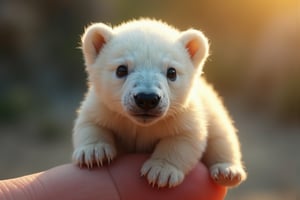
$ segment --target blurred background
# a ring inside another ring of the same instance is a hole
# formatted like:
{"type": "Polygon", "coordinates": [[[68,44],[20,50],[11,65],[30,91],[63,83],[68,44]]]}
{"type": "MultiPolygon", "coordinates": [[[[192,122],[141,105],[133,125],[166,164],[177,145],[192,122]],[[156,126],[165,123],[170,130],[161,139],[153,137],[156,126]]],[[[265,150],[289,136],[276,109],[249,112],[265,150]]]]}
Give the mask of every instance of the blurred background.
{"type": "Polygon", "coordinates": [[[129,0],[125,1],[117,0],[88,0],[84,1],[74,0],[31,0],[27,1],[17,0],[1,0],[0,5],[0,179],[10,178],[44,170],[70,161],[72,149],[71,138],[73,122],[76,116],[76,110],[86,90],[86,78],[80,46],[80,36],[86,26],[93,22],[103,22],[114,25],[133,18],[150,17],[164,20],[182,30],[192,27],[202,30],[211,41],[211,55],[205,66],[205,75],[224,98],[225,103],[233,117],[238,128],[245,162],[249,175],[248,180],[239,187],[230,191],[226,199],[251,200],[300,199],[300,160],[299,156],[300,136],[300,0],[230,0],[224,1],[210,0],[167,0],[163,1],[129,0]]]}

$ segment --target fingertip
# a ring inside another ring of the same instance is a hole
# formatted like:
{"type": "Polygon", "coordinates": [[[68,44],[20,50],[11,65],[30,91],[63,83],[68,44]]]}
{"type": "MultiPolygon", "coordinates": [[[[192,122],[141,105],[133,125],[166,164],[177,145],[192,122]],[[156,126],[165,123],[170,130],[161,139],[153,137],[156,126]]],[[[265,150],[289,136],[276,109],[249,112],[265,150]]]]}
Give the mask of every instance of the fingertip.
{"type": "Polygon", "coordinates": [[[225,198],[227,192],[226,188],[218,185],[210,178],[209,171],[204,164],[200,163],[189,173],[181,184],[175,187],[167,188],[169,187],[152,187],[147,181],[146,177],[141,177],[139,172],[142,165],[148,157],[148,155],[133,154],[135,155],[128,155],[121,157],[117,158],[115,162],[109,168],[112,178],[116,184],[116,186],[122,199],[127,200],[143,199],[146,200],[154,199],[158,200],[169,199],[177,200],[181,199],[192,200],[220,200],[225,198]]]}

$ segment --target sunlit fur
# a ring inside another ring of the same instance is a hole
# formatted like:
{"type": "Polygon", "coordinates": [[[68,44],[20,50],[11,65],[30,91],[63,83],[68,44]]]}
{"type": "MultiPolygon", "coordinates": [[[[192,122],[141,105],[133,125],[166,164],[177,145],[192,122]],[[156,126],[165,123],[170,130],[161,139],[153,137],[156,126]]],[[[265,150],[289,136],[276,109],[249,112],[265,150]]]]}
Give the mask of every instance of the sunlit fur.
{"type": "Polygon", "coordinates": [[[95,164],[99,166],[105,161],[111,161],[119,152],[149,152],[153,154],[144,164],[141,169],[141,174],[147,176],[149,183],[155,184],[159,187],[177,185],[183,181],[185,175],[202,159],[210,169],[212,178],[219,184],[227,186],[235,186],[247,178],[242,165],[239,143],[233,123],[221,101],[214,91],[201,76],[203,64],[208,56],[209,48],[208,41],[201,31],[190,29],[182,32],[162,22],[148,19],[141,19],[128,22],[113,28],[101,23],[93,24],[87,28],[82,38],[82,47],[88,75],[89,89],[79,110],[74,129],[73,139],[74,147],[73,159],[75,163],[91,167],[95,164]],[[133,115],[140,111],[132,97],[139,92],[154,92],[161,97],[160,102],[154,110],[156,117],[148,118],[133,115]],[[120,78],[116,76],[116,68],[121,65],[128,66],[128,76],[120,78]],[[175,68],[177,76],[175,81],[169,80],[166,75],[169,66],[175,68]]]}

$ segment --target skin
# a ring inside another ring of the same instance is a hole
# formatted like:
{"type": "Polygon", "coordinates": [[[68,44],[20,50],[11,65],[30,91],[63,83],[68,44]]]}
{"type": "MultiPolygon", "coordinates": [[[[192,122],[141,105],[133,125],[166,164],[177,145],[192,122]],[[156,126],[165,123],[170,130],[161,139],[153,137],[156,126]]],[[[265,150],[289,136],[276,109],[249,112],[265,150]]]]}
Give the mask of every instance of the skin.
{"type": "Polygon", "coordinates": [[[143,199],[147,200],[154,199],[158,200],[162,199],[211,200],[219,200],[224,199],[226,192],[226,188],[215,184],[210,178],[207,168],[200,162],[186,177],[183,183],[176,187],[172,188],[162,188],[152,187],[147,183],[146,178],[139,175],[139,170],[143,162],[147,159],[148,155],[136,154],[131,155],[124,155],[114,160],[110,165],[106,165],[100,168],[88,169],[82,169],[72,164],[63,165],[38,173],[12,179],[4,180],[0,181],[0,199],[7,200],[39,200],[58,199],[71,200],[87,199],[91,200],[95,199],[114,200],[120,199],[125,200],[132,200],[143,199]]]}

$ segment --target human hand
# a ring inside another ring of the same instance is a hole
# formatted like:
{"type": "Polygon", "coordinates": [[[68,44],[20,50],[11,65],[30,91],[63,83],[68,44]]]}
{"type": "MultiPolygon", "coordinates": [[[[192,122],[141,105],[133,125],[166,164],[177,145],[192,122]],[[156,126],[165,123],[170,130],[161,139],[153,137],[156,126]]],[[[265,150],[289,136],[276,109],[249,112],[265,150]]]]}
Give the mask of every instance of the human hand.
{"type": "Polygon", "coordinates": [[[22,177],[0,181],[0,199],[11,200],[45,200],[49,199],[76,200],[86,199],[89,200],[99,199],[106,200],[135,200],[139,199],[150,200],[170,199],[174,200],[178,199],[195,200],[219,200],[224,199],[226,192],[225,188],[215,184],[210,178],[207,168],[200,162],[186,177],[182,184],[173,188],[153,188],[148,184],[146,179],[139,174],[140,168],[148,156],[140,154],[129,154],[117,158],[108,166],[104,166],[100,168],[88,169],[81,169],[72,164],[68,164],[56,167],[46,171],[22,177]]]}

